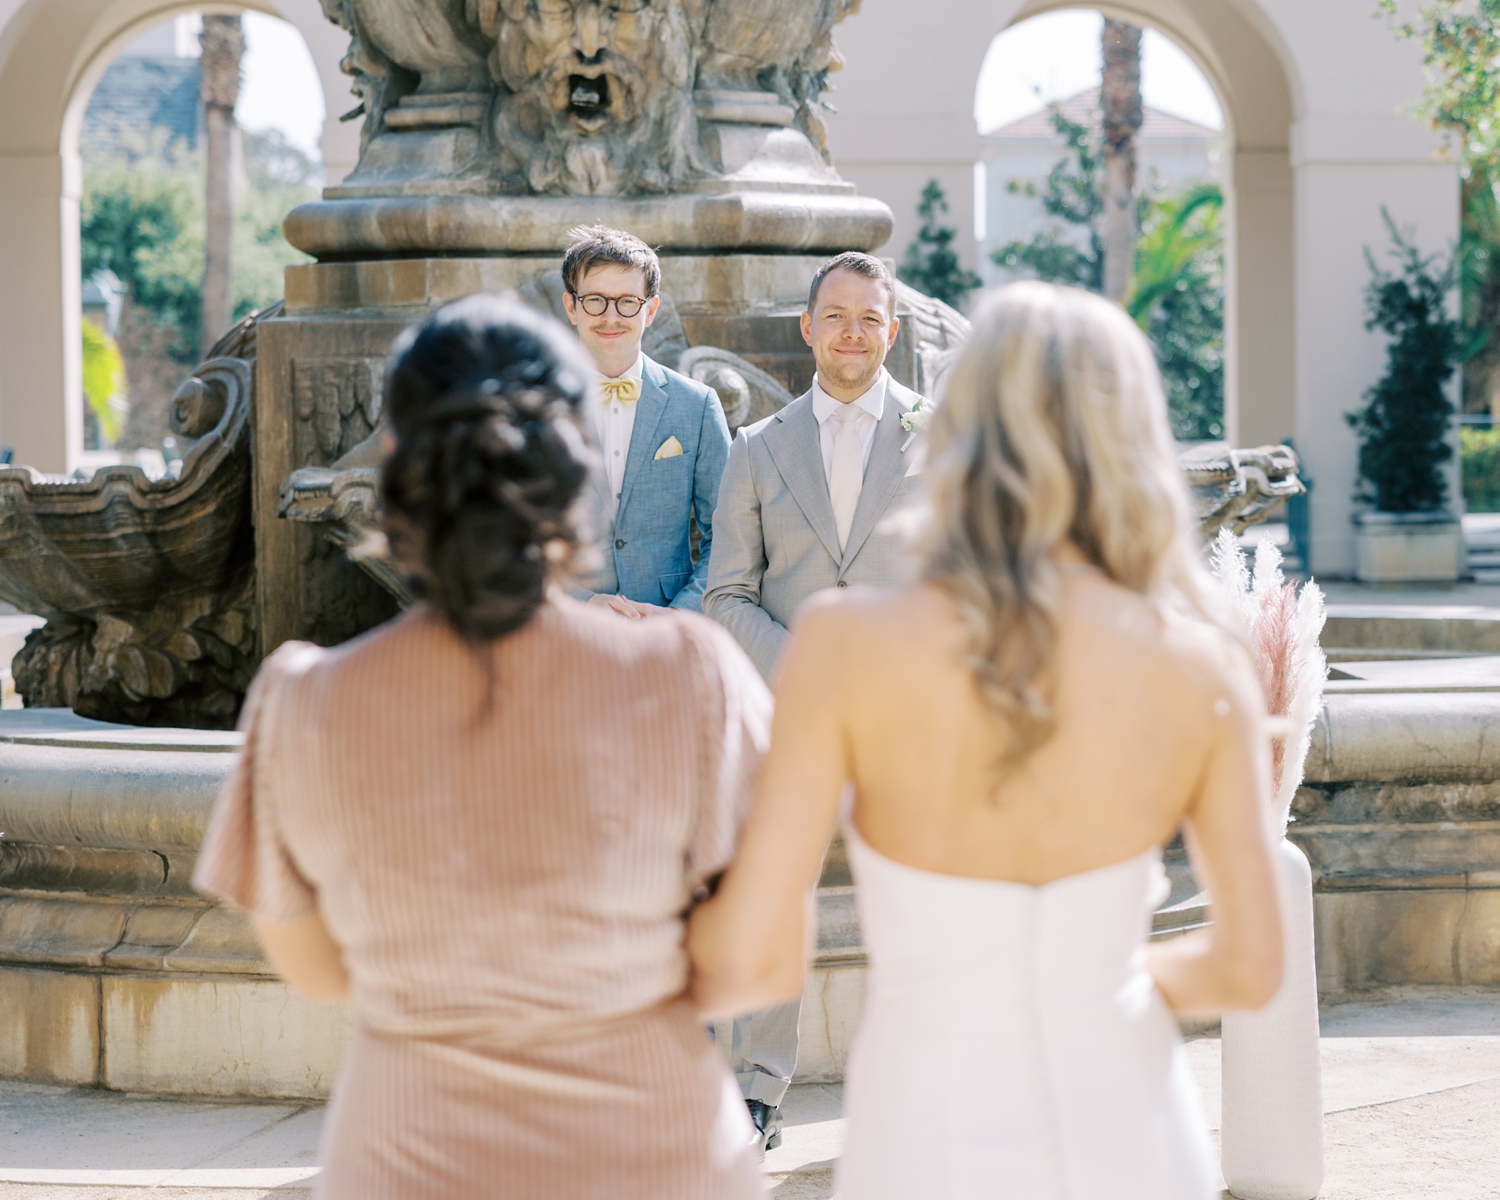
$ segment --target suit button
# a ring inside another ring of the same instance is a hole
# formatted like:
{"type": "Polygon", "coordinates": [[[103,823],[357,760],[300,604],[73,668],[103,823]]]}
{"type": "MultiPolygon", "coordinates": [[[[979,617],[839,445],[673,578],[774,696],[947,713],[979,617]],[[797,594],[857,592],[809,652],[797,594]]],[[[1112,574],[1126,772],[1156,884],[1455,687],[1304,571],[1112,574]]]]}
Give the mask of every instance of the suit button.
{"type": "Polygon", "coordinates": [[[626,543],[623,539],[617,539],[615,543],[615,548],[623,548],[626,543]]]}
{"type": "Polygon", "coordinates": [[[840,588],[846,588],[848,585],[845,580],[839,580],[836,585],[840,588]]]}

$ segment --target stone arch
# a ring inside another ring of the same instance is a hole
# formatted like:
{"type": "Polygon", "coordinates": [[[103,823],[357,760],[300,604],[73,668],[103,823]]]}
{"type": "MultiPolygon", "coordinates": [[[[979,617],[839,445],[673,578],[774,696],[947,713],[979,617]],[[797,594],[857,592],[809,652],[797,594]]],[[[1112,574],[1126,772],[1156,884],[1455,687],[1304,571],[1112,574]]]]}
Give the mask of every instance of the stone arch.
{"type": "MultiPolygon", "coordinates": [[[[1226,428],[1241,441],[1279,440],[1291,430],[1291,364],[1288,358],[1265,354],[1265,344],[1289,341],[1292,284],[1289,131],[1294,118],[1297,81],[1287,76],[1281,56],[1228,0],[1206,0],[1189,8],[1178,0],[1132,0],[1102,4],[1063,0],[1041,0],[1007,5],[949,0],[973,22],[972,33],[954,39],[954,56],[946,69],[950,108],[963,104],[966,136],[954,138],[949,195],[961,231],[972,225],[972,198],[961,175],[981,151],[970,113],[980,67],[993,36],[1028,19],[1059,10],[1088,8],[1162,32],[1194,60],[1214,89],[1225,115],[1227,226],[1226,428]],[[1280,412],[1274,404],[1262,404],[1245,414],[1239,401],[1242,394],[1285,398],[1280,412]]],[[[889,190],[881,195],[897,212],[897,232],[890,249],[898,254],[910,232],[912,202],[889,190]]],[[[851,162],[839,142],[843,123],[835,123],[834,148],[841,169],[865,191],[863,163],[851,162]]],[[[846,78],[859,70],[857,52],[851,52],[846,78]]],[[[902,192],[921,187],[917,170],[902,192]]],[[[855,22],[849,22],[845,42],[856,36],[855,22]]],[[[928,174],[942,177],[935,162],[928,174]]]]}
{"type": "Polygon", "coordinates": [[[46,471],[69,471],[82,439],[81,410],[66,399],[81,393],[78,213],[83,178],[76,145],[83,112],[94,85],[121,48],[149,27],[185,11],[259,11],[296,27],[309,47],[323,87],[328,115],[324,136],[325,168],[333,179],[341,178],[357,158],[358,125],[339,125],[337,115],[354,104],[338,67],[348,39],[324,19],[317,0],[246,0],[232,5],[192,3],[188,0],[88,0],[61,6],[46,0],[23,0],[0,26],[0,162],[0,280],[24,282],[0,288],[0,443],[14,449],[16,460],[46,471]]]}
{"type": "Polygon", "coordinates": [[[848,64],[836,78],[829,144],[845,178],[891,204],[898,224],[888,252],[899,256],[914,232],[915,200],[927,178],[937,177],[947,188],[963,249],[973,256],[971,170],[981,148],[972,117],[974,85],[992,37],[1020,20],[1065,8],[1087,8],[1158,29],[1194,58],[1220,97],[1226,120],[1227,288],[1226,424],[1229,437],[1243,445],[1294,437],[1318,488],[1311,498],[1313,563],[1319,574],[1346,574],[1354,565],[1350,514],[1355,471],[1354,442],[1342,418],[1379,371],[1382,349],[1363,328],[1364,247],[1385,244],[1378,208],[1385,202],[1403,223],[1415,223],[1421,243],[1439,250],[1457,236],[1457,170],[1434,159],[1434,135],[1403,113],[1422,86],[1419,53],[1360,10],[1288,0],[871,0],[837,31],[848,64]]]}

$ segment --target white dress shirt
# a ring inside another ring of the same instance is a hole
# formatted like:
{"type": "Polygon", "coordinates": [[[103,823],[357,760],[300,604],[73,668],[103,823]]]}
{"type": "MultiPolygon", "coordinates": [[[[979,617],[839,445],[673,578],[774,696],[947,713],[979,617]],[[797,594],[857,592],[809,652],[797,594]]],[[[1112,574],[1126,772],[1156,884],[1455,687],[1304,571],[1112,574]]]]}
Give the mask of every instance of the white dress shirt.
{"type": "MultiPolygon", "coordinates": [[[[606,401],[600,387],[596,385],[590,404],[599,445],[604,461],[609,485],[605,516],[612,523],[617,512],[638,402],[624,403],[613,399],[606,401]]],[[[638,383],[642,380],[643,356],[639,353],[633,365],[615,379],[634,378],[638,383]]]]}
{"type": "MultiPolygon", "coordinates": [[[[851,403],[857,411],[853,419],[860,438],[863,468],[867,469],[874,438],[883,412],[888,374],[883,366],[875,380],[867,391],[851,403]]],[[[831,482],[832,477],[836,426],[828,419],[844,405],[824,392],[815,376],[812,387],[812,404],[814,416],[819,426],[821,456],[825,470],[825,483],[831,482]]]]}

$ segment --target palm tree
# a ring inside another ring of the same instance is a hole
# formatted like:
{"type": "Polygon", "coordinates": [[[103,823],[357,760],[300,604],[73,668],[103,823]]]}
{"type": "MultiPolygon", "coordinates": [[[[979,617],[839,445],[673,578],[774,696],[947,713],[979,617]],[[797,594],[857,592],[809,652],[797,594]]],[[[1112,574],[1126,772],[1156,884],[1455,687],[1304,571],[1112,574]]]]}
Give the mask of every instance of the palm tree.
{"type": "Polygon", "coordinates": [[[1155,198],[1144,205],[1143,231],[1135,246],[1133,285],[1123,301],[1125,309],[1151,339],[1161,371],[1175,435],[1184,441],[1219,437],[1223,428],[1223,294],[1222,191],[1217,183],[1205,182],[1178,194],[1155,198]]]}
{"type": "Polygon", "coordinates": [[[1141,28],[1106,18],[1102,35],[1103,67],[1101,102],[1104,142],[1105,176],[1105,263],[1104,295],[1121,302],[1130,288],[1130,272],[1136,235],[1136,154],[1135,139],[1143,120],[1140,80],[1141,60],[1140,54],[1141,28]]]}
{"type": "Polygon", "coordinates": [[[1223,201],[1221,187],[1215,182],[1203,182],[1182,193],[1152,204],[1150,226],[1137,241],[1132,286],[1122,302],[1128,313],[1144,329],[1149,331],[1153,312],[1168,293],[1177,290],[1204,251],[1218,254],[1221,238],[1218,220],[1223,201]]]}
{"type": "Polygon", "coordinates": [[[204,271],[201,292],[200,353],[205,352],[232,325],[234,301],[232,242],[234,219],[233,186],[234,145],[238,131],[233,114],[240,88],[240,65],[245,45],[240,16],[205,14],[200,41],[202,48],[200,92],[205,108],[206,154],[206,217],[204,271]]]}

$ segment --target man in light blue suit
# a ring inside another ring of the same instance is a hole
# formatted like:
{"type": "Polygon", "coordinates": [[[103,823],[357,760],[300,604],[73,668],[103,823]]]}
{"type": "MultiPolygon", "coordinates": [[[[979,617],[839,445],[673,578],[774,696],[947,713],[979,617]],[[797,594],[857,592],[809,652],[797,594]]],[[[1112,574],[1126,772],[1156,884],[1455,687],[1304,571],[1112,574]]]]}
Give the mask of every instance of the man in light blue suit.
{"type": "Polygon", "coordinates": [[[656,363],[641,351],[642,338],[660,306],[660,267],[656,255],[644,242],[627,233],[598,226],[577,230],[562,264],[565,310],[601,374],[598,402],[588,409],[604,462],[597,480],[604,568],[592,582],[590,601],[635,620],[669,608],[701,611],[713,538],[712,517],[730,444],[729,431],[715,391],[656,363]],[[698,562],[692,558],[691,526],[699,529],[698,562]]]}

